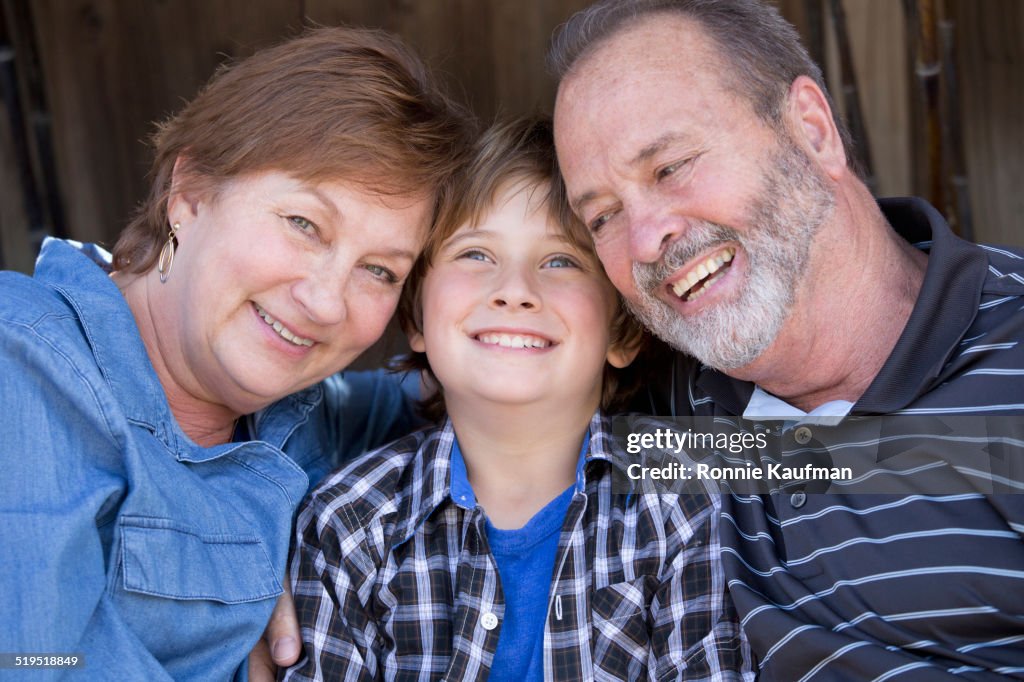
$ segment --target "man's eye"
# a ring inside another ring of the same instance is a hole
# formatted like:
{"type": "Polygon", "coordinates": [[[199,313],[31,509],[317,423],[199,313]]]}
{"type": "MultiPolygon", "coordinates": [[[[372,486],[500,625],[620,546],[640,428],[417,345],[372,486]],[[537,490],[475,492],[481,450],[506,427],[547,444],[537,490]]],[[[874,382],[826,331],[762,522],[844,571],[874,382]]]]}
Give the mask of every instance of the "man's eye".
{"type": "Polygon", "coordinates": [[[309,220],[301,216],[293,215],[286,218],[300,231],[307,234],[315,234],[318,230],[317,226],[309,220]]]}
{"type": "Polygon", "coordinates": [[[675,173],[679,169],[682,164],[680,163],[675,163],[664,167],[658,170],[656,174],[658,180],[661,180],[675,173]]]}
{"type": "Polygon", "coordinates": [[[660,181],[672,175],[673,175],[686,166],[696,157],[690,157],[671,163],[656,170],[655,174],[656,180],[660,181]]]}
{"type": "Polygon", "coordinates": [[[599,215],[590,221],[587,226],[590,231],[596,234],[611,218],[615,214],[612,212],[608,212],[599,215]]]}

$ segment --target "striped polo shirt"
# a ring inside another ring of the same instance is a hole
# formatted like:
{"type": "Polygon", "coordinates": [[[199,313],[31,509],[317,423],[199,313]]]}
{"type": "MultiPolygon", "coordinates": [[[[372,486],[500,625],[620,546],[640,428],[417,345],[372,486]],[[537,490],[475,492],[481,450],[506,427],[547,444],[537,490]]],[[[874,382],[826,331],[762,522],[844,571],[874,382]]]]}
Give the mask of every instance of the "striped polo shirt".
{"type": "MultiPolygon", "coordinates": [[[[1024,676],[1024,494],[991,494],[966,490],[912,494],[811,494],[787,491],[784,495],[725,495],[721,528],[722,555],[731,594],[758,660],[762,680],[992,680],[1024,676]]],[[[878,376],[851,410],[851,415],[986,415],[1010,417],[1024,415],[1024,255],[1018,250],[975,245],[955,237],[936,210],[920,199],[881,199],[880,205],[890,223],[906,239],[930,254],[923,286],[906,327],[878,376]]],[[[665,385],[651,389],[652,405],[657,413],[701,416],[742,415],[755,388],[678,355],[665,385]]],[[[779,438],[793,438],[791,429],[779,438]]]]}

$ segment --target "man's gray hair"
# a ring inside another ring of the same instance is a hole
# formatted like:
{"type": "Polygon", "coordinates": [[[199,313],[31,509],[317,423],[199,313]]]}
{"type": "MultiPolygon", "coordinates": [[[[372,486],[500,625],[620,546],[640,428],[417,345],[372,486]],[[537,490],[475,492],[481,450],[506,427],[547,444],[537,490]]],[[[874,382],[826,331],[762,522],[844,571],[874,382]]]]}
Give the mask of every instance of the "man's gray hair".
{"type": "MultiPolygon", "coordinates": [[[[778,131],[782,131],[783,104],[794,80],[803,74],[815,81],[826,97],[851,167],[856,169],[857,165],[853,160],[853,142],[847,126],[843,123],[827,90],[821,70],[810,57],[793,26],[783,18],[775,7],[759,0],[600,0],[573,16],[554,33],[547,57],[548,69],[560,81],[570,74],[575,66],[607,40],[640,20],[659,14],[676,14],[697,22],[714,42],[724,60],[723,73],[728,80],[727,86],[749,100],[756,114],[778,131]]],[[[704,66],[681,63],[679,68],[704,68],[704,66]]]]}

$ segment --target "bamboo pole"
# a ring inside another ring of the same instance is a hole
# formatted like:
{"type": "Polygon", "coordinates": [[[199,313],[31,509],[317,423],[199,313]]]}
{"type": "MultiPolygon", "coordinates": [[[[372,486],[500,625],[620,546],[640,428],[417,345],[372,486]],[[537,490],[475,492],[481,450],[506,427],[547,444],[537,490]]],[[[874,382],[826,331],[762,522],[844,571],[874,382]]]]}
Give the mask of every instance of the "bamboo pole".
{"type": "Polygon", "coordinates": [[[941,83],[941,68],[936,23],[936,9],[935,0],[917,0],[915,13],[917,41],[915,72],[918,84],[918,91],[922,100],[924,120],[924,137],[926,152],[927,184],[927,196],[931,203],[942,211],[946,206],[943,175],[940,87],[941,83]]]}
{"type": "Polygon", "coordinates": [[[873,194],[877,193],[877,181],[874,173],[869,139],[861,108],[852,52],[847,27],[845,13],[841,0],[831,0],[831,13],[839,55],[842,94],[845,107],[847,122],[857,148],[856,156],[863,171],[866,183],[873,194]]]}
{"type": "Polygon", "coordinates": [[[973,224],[962,133],[962,121],[955,55],[955,35],[953,22],[947,18],[951,15],[947,10],[946,18],[939,22],[939,29],[942,59],[943,89],[943,137],[944,151],[943,158],[947,161],[948,171],[946,175],[951,187],[948,196],[949,209],[947,214],[954,229],[959,235],[968,240],[974,240],[973,224]]]}

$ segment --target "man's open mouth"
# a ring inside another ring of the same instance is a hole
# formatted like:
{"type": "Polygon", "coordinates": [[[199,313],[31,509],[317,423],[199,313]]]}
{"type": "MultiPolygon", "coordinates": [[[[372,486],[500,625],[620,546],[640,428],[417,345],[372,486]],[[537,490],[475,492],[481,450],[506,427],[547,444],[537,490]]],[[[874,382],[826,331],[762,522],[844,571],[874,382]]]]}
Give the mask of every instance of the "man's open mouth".
{"type": "Polygon", "coordinates": [[[675,295],[684,301],[691,302],[703,295],[709,288],[714,283],[727,272],[735,255],[735,247],[727,247],[726,249],[698,264],[672,284],[672,290],[675,295]]]}

